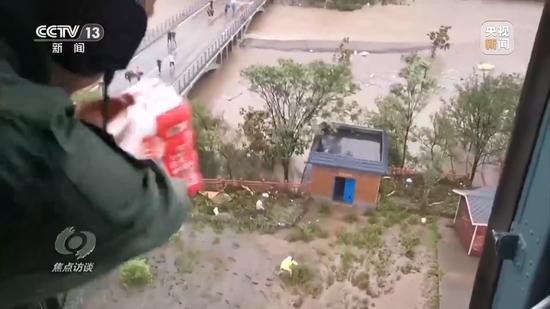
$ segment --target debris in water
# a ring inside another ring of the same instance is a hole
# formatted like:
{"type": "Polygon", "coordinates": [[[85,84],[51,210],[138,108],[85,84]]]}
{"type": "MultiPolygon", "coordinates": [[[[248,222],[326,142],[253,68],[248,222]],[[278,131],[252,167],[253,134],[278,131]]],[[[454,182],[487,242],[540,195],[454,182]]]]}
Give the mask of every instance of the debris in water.
{"type": "Polygon", "coordinates": [[[213,210],[213,212],[216,216],[220,214],[219,213],[218,207],[215,207],[213,210]]]}
{"type": "Polygon", "coordinates": [[[210,199],[212,199],[218,195],[219,193],[220,192],[212,191],[202,191],[198,193],[210,199]]]}
{"type": "Polygon", "coordinates": [[[262,193],[262,197],[267,198],[269,198],[269,194],[267,192],[263,192],[265,193],[262,193]]]}
{"type": "Polygon", "coordinates": [[[494,69],[495,67],[494,65],[487,63],[481,63],[483,64],[479,64],[477,68],[482,71],[490,71],[494,69]]]}
{"type": "Polygon", "coordinates": [[[425,224],[427,220],[426,217],[422,217],[421,219],[421,223],[424,224],[425,224]]]}
{"type": "Polygon", "coordinates": [[[263,206],[263,202],[261,200],[257,200],[256,205],[256,210],[261,211],[265,210],[265,208],[263,206]]]}
{"type": "Polygon", "coordinates": [[[291,266],[296,265],[298,265],[298,263],[294,260],[292,256],[288,256],[281,262],[280,267],[280,271],[286,271],[291,275],[292,275],[292,271],[291,266]]]}
{"type": "MultiPolygon", "coordinates": [[[[364,51],[359,54],[364,57],[370,54],[368,53],[370,52],[364,51]]],[[[375,74],[370,74],[373,75],[375,74]]]]}
{"type": "Polygon", "coordinates": [[[241,187],[250,193],[251,193],[252,196],[254,193],[250,188],[244,185],[241,185],[241,187]]]}

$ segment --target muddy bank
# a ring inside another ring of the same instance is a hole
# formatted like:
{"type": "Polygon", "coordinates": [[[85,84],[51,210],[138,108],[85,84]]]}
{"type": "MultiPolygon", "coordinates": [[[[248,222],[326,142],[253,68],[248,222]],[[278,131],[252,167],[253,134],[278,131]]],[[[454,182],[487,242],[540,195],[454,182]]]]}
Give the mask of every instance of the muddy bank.
{"type": "MultiPolygon", "coordinates": [[[[247,38],[242,41],[241,46],[246,48],[269,49],[281,51],[301,51],[318,53],[321,52],[328,52],[333,53],[338,47],[341,41],[319,40],[274,40],[247,38]]],[[[354,41],[350,41],[347,47],[359,53],[366,52],[374,54],[385,53],[400,53],[417,52],[430,49],[430,44],[423,42],[376,42],[354,41]]]]}
{"type": "Polygon", "coordinates": [[[289,240],[291,230],[282,230],[273,234],[237,233],[230,228],[219,230],[190,223],[164,246],[155,250],[146,256],[154,275],[153,281],[142,287],[124,288],[121,284],[118,270],[84,288],[78,297],[83,309],[106,309],[163,308],[168,309],[195,308],[224,309],[228,308],[251,309],[263,308],[267,309],[296,308],[310,309],[325,308],[349,309],[356,308],[388,308],[394,306],[412,308],[425,308],[435,292],[429,272],[434,266],[433,261],[434,248],[430,244],[431,230],[421,224],[417,216],[403,217],[401,212],[388,212],[369,217],[356,215],[352,217],[348,207],[337,205],[329,205],[324,208],[312,207],[300,224],[307,225],[314,224],[325,232],[324,236],[311,234],[311,230],[304,231],[312,238],[289,240]],[[279,263],[290,254],[307,270],[298,282],[286,282],[279,270],[279,263]],[[365,238],[364,233],[373,234],[365,238]]]}

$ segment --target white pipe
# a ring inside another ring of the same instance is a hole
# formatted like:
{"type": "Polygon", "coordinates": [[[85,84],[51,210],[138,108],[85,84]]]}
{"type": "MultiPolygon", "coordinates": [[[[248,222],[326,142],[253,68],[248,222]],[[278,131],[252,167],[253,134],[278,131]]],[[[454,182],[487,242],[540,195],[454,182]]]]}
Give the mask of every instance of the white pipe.
{"type": "Polygon", "coordinates": [[[473,235],[472,236],[471,242],[469,247],[468,254],[469,256],[471,253],[471,249],[472,251],[474,241],[477,233],[477,230],[478,226],[476,224],[473,235]]]}

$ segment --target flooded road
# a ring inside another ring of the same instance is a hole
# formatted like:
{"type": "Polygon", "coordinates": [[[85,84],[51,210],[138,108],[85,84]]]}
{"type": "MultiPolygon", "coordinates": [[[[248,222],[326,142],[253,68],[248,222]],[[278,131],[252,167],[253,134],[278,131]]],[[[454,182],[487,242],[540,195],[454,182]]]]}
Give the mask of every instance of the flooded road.
{"type": "MultiPolygon", "coordinates": [[[[324,52],[308,51],[308,47],[321,44],[336,46],[342,38],[349,37],[354,46],[366,46],[372,52],[364,56],[359,54],[352,56],[352,70],[356,81],[362,89],[352,98],[368,111],[374,109],[376,97],[387,95],[391,83],[399,82],[398,72],[402,66],[400,49],[406,54],[410,47],[420,47],[428,42],[426,33],[436,29],[441,25],[450,25],[451,48],[447,51],[439,51],[433,63],[433,73],[437,80],[438,86],[427,106],[416,118],[417,126],[429,126],[429,116],[441,107],[441,100],[454,95],[454,85],[473,72],[478,64],[485,62],[495,65],[495,73],[525,73],[530,55],[542,9],[542,4],[531,2],[463,0],[417,0],[409,5],[397,6],[374,6],[351,12],[342,12],[331,10],[278,5],[272,5],[263,14],[256,17],[241,47],[234,48],[230,56],[218,70],[203,77],[190,93],[190,97],[200,100],[212,108],[215,113],[223,116],[235,128],[241,120],[239,108],[249,106],[261,106],[262,102],[259,97],[247,90],[247,82],[239,75],[242,69],[254,64],[276,64],[278,58],[290,58],[300,62],[319,60],[332,61],[332,52],[323,47],[324,52]],[[511,55],[484,55],[480,49],[480,25],[487,20],[509,20],[514,26],[515,48],[511,55]],[[398,44],[399,48],[385,52],[383,47],[398,44]]],[[[302,170],[304,157],[295,159],[296,173],[302,170]]],[[[412,152],[419,148],[411,145],[412,152]]],[[[425,56],[428,51],[421,51],[425,56]]]]}

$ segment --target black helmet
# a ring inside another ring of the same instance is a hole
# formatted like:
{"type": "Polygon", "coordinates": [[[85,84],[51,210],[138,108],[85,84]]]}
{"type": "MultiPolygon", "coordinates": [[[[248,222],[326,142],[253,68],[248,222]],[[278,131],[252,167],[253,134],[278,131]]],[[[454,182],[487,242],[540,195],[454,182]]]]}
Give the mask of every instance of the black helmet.
{"type": "Polygon", "coordinates": [[[0,6],[0,39],[6,42],[15,52],[19,61],[17,70],[22,77],[43,83],[47,81],[47,59],[50,58],[69,71],[79,75],[90,76],[100,73],[111,72],[125,68],[128,64],[146,32],[147,17],[143,8],[134,0],[18,0],[16,1],[1,1],[0,6]],[[85,53],[76,53],[66,50],[60,54],[52,54],[52,43],[42,42],[33,42],[36,37],[35,30],[40,25],[78,25],[82,26],[89,23],[100,24],[104,29],[104,37],[100,42],[85,42],[85,53]]]}

